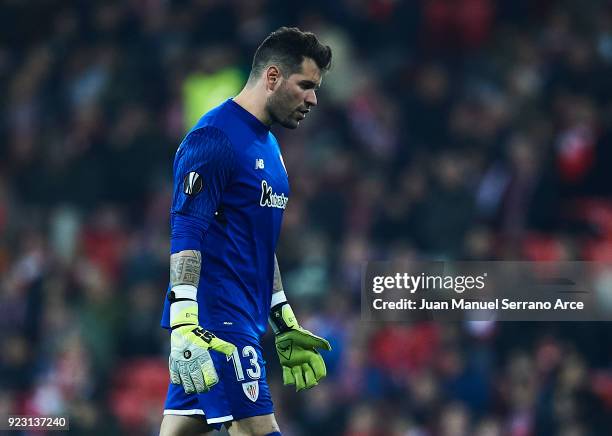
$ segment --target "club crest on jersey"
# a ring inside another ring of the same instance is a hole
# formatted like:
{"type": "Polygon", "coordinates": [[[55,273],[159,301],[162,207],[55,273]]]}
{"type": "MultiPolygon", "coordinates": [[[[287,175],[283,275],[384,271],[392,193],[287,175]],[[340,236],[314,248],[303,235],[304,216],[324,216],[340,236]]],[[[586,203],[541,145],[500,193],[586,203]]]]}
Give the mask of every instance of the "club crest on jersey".
{"type": "Polygon", "coordinates": [[[183,184],[183,190],[185,194],[192,196],[197,194],[201,191],[203,187],[203,183],[202,178],[197,172],[190,172],[185,176],[183,184]]]}
{"type": "Polygon", "coordinates": [[[260,206],[265,207],[272,207],[276,208],[285,209],[288,201],[288,199],[283,193],[279,194],[273,193],[273,188],[265,181],[267,180],[262,180],[261,184],[262,190],[260,202],[260,206]]]}
{"type": "Polygon", "coordinates": [[[258,398],[259,392],[259,388],[258,381],[250,381],[252,382],[247,382],[242,384],[243,391],[247,397],[248,398],[253,402],[256,402],[258,398]]]}

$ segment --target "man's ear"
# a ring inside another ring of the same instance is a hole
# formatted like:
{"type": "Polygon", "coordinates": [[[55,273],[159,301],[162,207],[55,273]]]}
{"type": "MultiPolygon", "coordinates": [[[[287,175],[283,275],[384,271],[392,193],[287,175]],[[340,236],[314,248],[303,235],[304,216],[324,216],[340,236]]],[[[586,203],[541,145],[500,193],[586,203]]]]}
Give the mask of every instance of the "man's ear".
{"type": "Polygon", "coordinates": [[[265,76],[266,88],[267,90],[274,91],[278,85],[282,76],[280,71],[277,66],[271,65],[266,70],[265,76]]]}

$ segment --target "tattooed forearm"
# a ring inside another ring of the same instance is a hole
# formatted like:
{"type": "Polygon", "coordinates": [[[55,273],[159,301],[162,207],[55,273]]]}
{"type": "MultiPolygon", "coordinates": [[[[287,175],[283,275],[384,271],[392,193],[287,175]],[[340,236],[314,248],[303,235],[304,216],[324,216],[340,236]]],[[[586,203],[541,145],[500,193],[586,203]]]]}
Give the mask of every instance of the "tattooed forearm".
{"type": "Polygon", "coordinates": [[[281,278],[280,271],[277,260],[276,255],[274,257],[274,270],[273,289],[273,293],[283,291],[283,287],[281,278]]]}
{"type": "Polygon", "coordinates": [[[184,250],[182,251],[171,255],[170,277],[171,287],[184,284],[196,286],[197,288],[200,279],[201,263],[201,252],[194,250],[184,250]]]}

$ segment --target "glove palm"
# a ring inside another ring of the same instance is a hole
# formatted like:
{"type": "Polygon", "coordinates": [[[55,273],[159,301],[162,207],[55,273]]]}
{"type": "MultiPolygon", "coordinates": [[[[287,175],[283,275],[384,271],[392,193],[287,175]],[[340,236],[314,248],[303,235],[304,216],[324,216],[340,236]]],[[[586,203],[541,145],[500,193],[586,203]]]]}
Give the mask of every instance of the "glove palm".
{"type": "Polygon", "coordinates": [[[283,370],[283,380],[285,385],[296,385],[296,391],[310,388],[318,384],[319,380],[326,376],[326,369],[324,361],[317,349],[332,350],[328,341],[298,326],[277,335],[275,341],[277,351],[283,370]]]}

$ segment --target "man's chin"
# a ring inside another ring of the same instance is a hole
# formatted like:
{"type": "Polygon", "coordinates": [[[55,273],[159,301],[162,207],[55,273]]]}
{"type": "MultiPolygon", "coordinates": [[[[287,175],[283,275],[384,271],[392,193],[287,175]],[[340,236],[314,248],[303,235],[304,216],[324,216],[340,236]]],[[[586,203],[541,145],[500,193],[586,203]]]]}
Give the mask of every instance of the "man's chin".
{"type": "Polygon", "coordinates": [[[299,121],[292,119],[287,119],[280,123],[283,127],[290,129],[296,129],[299,125],[299,121]]]}

